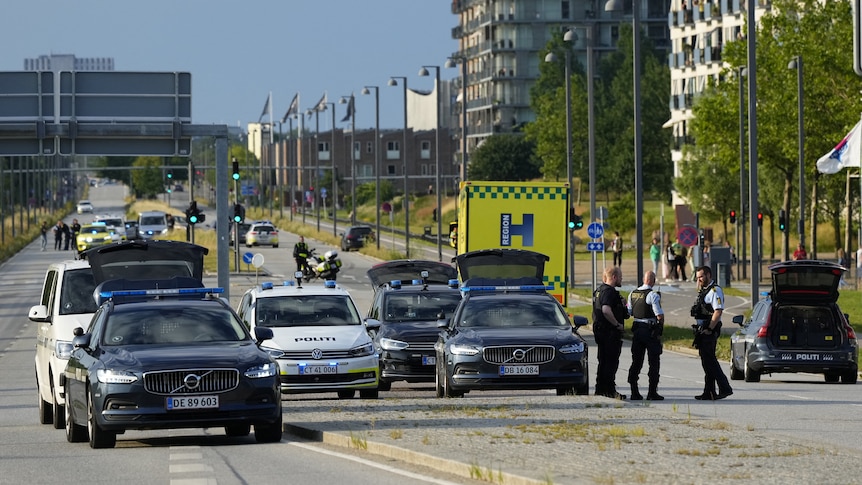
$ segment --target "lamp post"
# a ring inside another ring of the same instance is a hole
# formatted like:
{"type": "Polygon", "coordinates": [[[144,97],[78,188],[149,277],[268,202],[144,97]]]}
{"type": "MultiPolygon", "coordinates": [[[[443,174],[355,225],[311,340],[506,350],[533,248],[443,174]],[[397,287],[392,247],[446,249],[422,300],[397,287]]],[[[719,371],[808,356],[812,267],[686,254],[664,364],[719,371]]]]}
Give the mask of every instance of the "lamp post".
{"type": "Polygon", "coordinates": [[[747,188],[745,169],[745,112],[743,78],[747,76],[747,68],[744,66],[738,66],[739,126],[740,172],[740,208],[738,220],[738,226],[740,229],[737,233],[737,248],[741,251],[739,261],[741,261],[741,274],[739,266],[737,269],[737,275],[741,275],[741,279],[745,279],[747,274],[747,269],[745,265],[746,255],[746,215],[745,204],[747,188]]]}
{"type": "MultiPolygon", "coordinates": [[[[636,281],[642,277],[643,273],[643,174],[641,146],[641,104],[640,81],[640,15],[641,1],[633,0],[632,8],[633,52],[633,92],[634,114],[633,132],[634,138],[635,186],[636,243],[636,254],[637,272],[636,281]]],[[[605,5],[605,11],[623,11],[623,0],[609,0],[605,5]]]]}
{"type": "Polygon", "coordinates": [[[352,209],[350,213],[350,219],[352,227],[356,225],[356,182],[355,159],[355,143],[354,139],[355,135],[355,102],[354,95],[352,94],[348,97],[342,96],[339,101],[340,104],[348,104],[348,109],[353,109],[353,111],[348,113],[351,119],[351,141],[350,145],[351,161],[351,201],[352,209]]]}
{"type": "Polygon", "coordinates": [[[337,190],[336,167],[336,162],[334,149],[335,145],[335,129],[336,119],[334,102],[327,102],[325,106],[331,106],[331,120],[332,126],[331,131],[330,152],[331,170],[332,184],[331,203],[332,214],[333,236],[337,236],[337,219],[336,214],[337,190]]]}
{"type": "Polygon", "coordinates": [[[365,86],[362,91],[362,95],[369,95],[372,88],[374,90],[375,102],[375,143],[374,147],[375,155],[375,167],[374,167],[376,191],[376,236],[375,238],[378,251],[380,248],[380,212],[381,208],[380,191],[380,164],[379,147],[380,143],[379,136],[379,86],[365,86]]]}
{"type": "Polygon", "coordinates": [[[461,161],[459,169],[459,176],[461,181],[467,180],[467,88],[467,61],[466,57],[450,57],[445,64],[445,68],[453,68],[456,64],[460,64],[461,68],[461,142],[462,146],[461,151],[461,161]]]}
{"type": "Polygon", "coordinates": [[[441,177],[440,172],[440,133],[441,129],[440,116],[441,112],[440,101],[440,66],[423,66],[419,72],[419,76],[428,76],[431,68],[435,69],[436,115],[435,144],[435,180],[437,227],[437,242],[438,260],[442,262],[442,241],[441,237],[442,231],[442,195],[440,189],[441,184],[440,181],[441,177]]]}
{"type": "Polygon", "coordinates": [[[410,225],[409,224],[409,186],[407,160],[407,131],[408,127],[407,104],[407,78],[402,76],[392,76],[388,82],[388,86],[398,86],[397,80],[401,78],[403,87],[403,137],[401,150],[402,158],[403,181],[404,187],[403,203],[405,219],[405,257],[409,258],[410,225]]]}
{"type": "MultiPolygon", "coordinates": [[[[593,49],[595,24],[591,24],[587,30],[587,65],[588,125],[588,150],[589,180],[590,214],[591,222],[595,222],[596,218],[596,172],[595,139],[594,100],[594,51],[593,49]]],[[[597,258],[596,251],[591,251],[591,261],[592,265],[591,284],[592,291],[595,291],[597,284],[597,258]]]]}
{"type": "Polygon", "coordinates": [[[798,149],[799,171],[799,210],[798,231],[800,243],[804,245],[804,210],[805,188],[804,155],[804,100],[803,77],[803,61],[802,56],[795,56],[788,65],[788,69],[797,69],[798,111],[798,149]]]}
{"type": "MultiPolygon", "coordinates": [[[[567,196],[570,209],[574,208],[573,176],[572,147],[571,92],[571,74],[570,69],[571,59],[571,42],[574,38],[574,32],[568,29],[562,37],[566,47],[565,52],[565,64],[564,68],[566,105],[565,109],[566,115],[566,163],[568,187],[568,192],[567,196]]],[[[570,262],[569,273],[569,287],[574,288],[574,236],[573,231],[569,231],[569,249],[568,254],[570,262]]],[[[556,57],[553,52],[546,54],[545,62],[557,62],[556,57]]]]}

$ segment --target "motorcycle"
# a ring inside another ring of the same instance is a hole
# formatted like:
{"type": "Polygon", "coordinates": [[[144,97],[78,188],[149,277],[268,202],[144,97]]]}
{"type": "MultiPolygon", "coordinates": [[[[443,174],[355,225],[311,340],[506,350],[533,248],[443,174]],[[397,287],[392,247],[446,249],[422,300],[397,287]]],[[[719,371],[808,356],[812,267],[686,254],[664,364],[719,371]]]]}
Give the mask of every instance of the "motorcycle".
{"type": "Polygon", "coordinates": [[[307,283],[316,278],[335,281],[337,274],[340,270],[342,263],[338,256],[338,252],[334,250],[327,251],[322,257],[316,254],[314,249],[310,249],[307,261],[308,270],[305,277],[307,283]]]}

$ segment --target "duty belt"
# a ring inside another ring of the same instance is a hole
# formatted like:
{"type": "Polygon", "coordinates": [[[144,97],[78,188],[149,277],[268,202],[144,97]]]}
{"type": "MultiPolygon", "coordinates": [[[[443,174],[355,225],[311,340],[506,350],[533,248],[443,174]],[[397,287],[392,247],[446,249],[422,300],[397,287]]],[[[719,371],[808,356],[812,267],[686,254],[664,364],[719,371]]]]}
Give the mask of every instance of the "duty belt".
{"type": "Polygon", "coordinates": [[[651,320],[634,320],[633,323],[636,324],[642,324],[650,326],[658,324],[658,320],[654,320],[650,319],[651,320]]]}

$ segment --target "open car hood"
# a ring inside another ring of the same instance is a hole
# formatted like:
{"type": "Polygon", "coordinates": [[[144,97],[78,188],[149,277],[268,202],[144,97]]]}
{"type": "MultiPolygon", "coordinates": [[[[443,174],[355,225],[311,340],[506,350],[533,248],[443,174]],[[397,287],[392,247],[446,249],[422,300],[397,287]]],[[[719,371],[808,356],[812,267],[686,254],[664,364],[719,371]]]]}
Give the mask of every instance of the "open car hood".
{"type": "Polygon", "coordinates": [[[485,249],[459,254],[454,258],[461,281],[466,281],[472,278],[508,279],[521,278],[536,278],[541,282],[544,276],[544,265],[550,258],[544,254],[528,250],[514,249],[485,249]]]}
{"type": "Polygon", "coordinates": [[[133,280],[163,280],[175,277],[188,277],[201,281],[203,274],[203,265],[204,257],[208,252],[207,248],[186,242],[163,240],[129,240],[94,248],[82,253],[80,258],[89,260],[96,285],[108,280],[118,279],[133,280]]]}
{"type": "Polygon", "coordinates": [[[395,260],[378,264],[369,269],[366,274],[371,281],[375,288],[394,280],[410,281],[416,279],[421,279],[421,271],[428,271],[429,275],[427,279],[427,284],[448,284],[449,280],[457,279],[457,272],[453,266],[442,262],[426,260],[395,260]]]}
{"type": "Polygon", "coordinates": [[[772,300],[776,302],[797,304],[837,302],[839,294],[838,287],[843,274],[846,268],[831,262],[816,260],[800,260],[781,262],[768,266],[772,273],[773,288],[772,293],[772,300]]]}

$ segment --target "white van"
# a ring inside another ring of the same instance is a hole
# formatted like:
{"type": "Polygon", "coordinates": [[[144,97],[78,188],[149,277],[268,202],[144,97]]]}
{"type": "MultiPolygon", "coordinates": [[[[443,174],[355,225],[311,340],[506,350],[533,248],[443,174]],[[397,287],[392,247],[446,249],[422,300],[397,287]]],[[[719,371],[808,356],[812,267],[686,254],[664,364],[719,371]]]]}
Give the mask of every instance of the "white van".
{"type": "Polygon", "coordinates": [[[168,232],[168,227],[166,213],[161,211],[146,211],[139,214],[138,235],[144,239],[151,239],[165,236],[168,232]]]}

